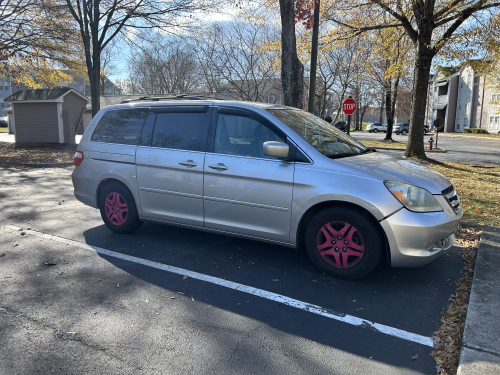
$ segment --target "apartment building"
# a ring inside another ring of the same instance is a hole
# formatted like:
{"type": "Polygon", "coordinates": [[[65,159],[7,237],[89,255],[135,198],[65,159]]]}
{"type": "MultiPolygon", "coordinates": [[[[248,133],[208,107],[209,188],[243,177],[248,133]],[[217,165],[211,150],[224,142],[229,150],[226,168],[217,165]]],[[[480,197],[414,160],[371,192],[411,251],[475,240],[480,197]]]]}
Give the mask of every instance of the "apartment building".
{"type": "Polygon", "coordinates": [[[426,113],[426,123],[432,130],[434,120],[438,118],[443,120],[445,132],[464,132],[464,128],[482,128],[495,133],[500,132],[500,90],[491,85],[487,75],[481,75],[468,63],[458,67],[441,67],[437,73],[431,76],[429,83],[426,113]]]}

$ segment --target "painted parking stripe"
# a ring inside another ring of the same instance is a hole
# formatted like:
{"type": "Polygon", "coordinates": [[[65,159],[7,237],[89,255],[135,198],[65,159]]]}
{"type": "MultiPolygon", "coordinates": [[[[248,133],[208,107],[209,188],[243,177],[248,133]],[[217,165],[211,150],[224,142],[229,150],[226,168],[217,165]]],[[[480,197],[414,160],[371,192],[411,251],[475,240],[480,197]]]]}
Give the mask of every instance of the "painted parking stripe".
{"type": "MultiPolygon", "coordinates": [[[[353,316],[341,313],[305,302],[267,291],[249,286],[196,272],[136,257],[112,251],[80,242],[32,230],[23,230],[28,234],[45,239],[75,246],[79,248],[96,252],[104,255],[139,264],[153,268],[185,276],[214,284],[263,298],[312,313],[356,326],[373,330],[381,333],[427,346],[433,347],[433,343],[430,337],[423,336],[388,326],[369,321],[353,316]]],[[[3,228],[18,231],[23,228],[11,225],[8,225],[3,228]]]]}

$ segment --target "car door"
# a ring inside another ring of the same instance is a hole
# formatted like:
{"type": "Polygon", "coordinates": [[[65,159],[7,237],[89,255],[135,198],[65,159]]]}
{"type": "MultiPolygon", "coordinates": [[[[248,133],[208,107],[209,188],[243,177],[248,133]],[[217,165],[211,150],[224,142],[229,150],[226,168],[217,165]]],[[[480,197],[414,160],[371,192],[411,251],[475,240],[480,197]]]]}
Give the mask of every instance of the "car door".
{"type": "Polygon", "coordinates": [[[208,129],[208,121],[210,117],[208,105],[150,107],[151,115],[146,121],[141,142],[137,149],[136,156],[137,179],[140,202],[143,216],[148,218],[203,227],[203,169],[208,129]]]}
{"type": "Polygon", "coordinates": [[[267,141],[286,141],[286,135],[264,118],[251,111],[219,107],[216,121],[212,119],[212,126],[204,169],[204,193],[205,227],[245,235],[287,242],[289,238],[294,169],[294,163],[282,161],[272,157],[268,157],[263,154],[263,143],[267,141]]]}

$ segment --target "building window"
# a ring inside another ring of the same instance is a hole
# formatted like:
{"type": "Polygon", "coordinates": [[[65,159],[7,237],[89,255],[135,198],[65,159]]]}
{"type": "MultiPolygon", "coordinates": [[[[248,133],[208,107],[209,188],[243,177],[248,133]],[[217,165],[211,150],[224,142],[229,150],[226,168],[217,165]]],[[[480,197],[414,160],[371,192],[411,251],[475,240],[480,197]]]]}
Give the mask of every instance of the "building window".
{"type": "Polygon", "coordinates": [[[495,117],[495,124],[498,124],[499,122],[499,117],[495,117]]]}
{"type": "Polygon", "coordinates": [[[5,107],[5,103],[2,102],[0,105],[0,107],[5,107]]]}
{"type": "Polygon", "coordinates": [[[459,99],[458,105],[458,109],[461,110],[461,99],[459,99]]]}
{"type": "Polygon", "coordinates": [[[492,99],[490,100],[494,101],[498,99],[500,99],[500,95],[492,95],[492,99]]]}
{"type": "Polygon", "coordinates": [[[468,118],[464,118],[464,128],[468,127],[468,118]]]}
{"type": "Polygon", "coordinates": [[[489,122],[492,123],[493,123],[494,119],[494,117],[490,117],[490,118],[489,122]]]}
{"type": "Polygon", "coordinates": [[[460,125],[461,126],[459,122],[456,124],[456,128],[459,129],[460,129],[460,125]]]}

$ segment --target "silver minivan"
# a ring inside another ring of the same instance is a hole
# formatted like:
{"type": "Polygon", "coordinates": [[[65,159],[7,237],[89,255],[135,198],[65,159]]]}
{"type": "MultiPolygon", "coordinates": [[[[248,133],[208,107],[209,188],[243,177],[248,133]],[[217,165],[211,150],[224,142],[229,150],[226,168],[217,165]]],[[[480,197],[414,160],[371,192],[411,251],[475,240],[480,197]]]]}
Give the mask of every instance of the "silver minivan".
{"type": "Polygon", "coordinates": [[[360,278],[371,272],[383,259],[395,267],[419,266],[430,262],[452,246],[455,233],[463,213],[458,195],[448,179],[432,169],[412,161],[373,151],[311,113],[285,106],[259,103],[178,99],[163,100],[157,98],[137,100],[104,108],[96,115],[84,133],[75,155],[75,169],[72,176],[75,196],[82,202],[100,210],[103,221],[110,230],[119,233],[128,233],[137,230],[144,221],[155,222],[226,234],[293,247],[304,247],[314,264],[325,273],[344,279],[360,278]]]}

